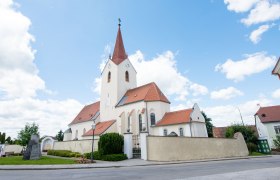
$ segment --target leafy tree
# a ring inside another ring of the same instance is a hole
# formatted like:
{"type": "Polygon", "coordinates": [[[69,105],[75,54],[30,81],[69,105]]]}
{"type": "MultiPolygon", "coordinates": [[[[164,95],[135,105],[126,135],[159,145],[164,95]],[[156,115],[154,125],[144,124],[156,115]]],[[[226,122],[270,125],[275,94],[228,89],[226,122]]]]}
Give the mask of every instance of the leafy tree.
{"type": "Polygon", "coordinates": [[[4,144],[6,139],[5,136],[7,135],[5,133],[1,133],[0,131],[0,144],[4,144]]]}
{"type": "Polygon", "coordinates": [[[213,130],[212,130],[214,126],[213,125],[211,121],[212,121],[212,119],[208,117],[207,116],[203,111],[201,112],[205,119],[206,126],[208,135],[208,137],[213,137],[213,130]]]}
{"type": "Polygon", "coordinates": [[[241,132],[244,137],[244,141],[245,139],[246,143],[251,143],[256,144],[257,142],[257,138],[253,129],[252,129],[248,126],[244,126],[240,124],[234,124],[230,126],[226,129],[225,137],[226,136],[228,138],[232,138],[236,132],[241,132]]]}
{"type": "Polygon", "coordinates": [[[56,139],[59,141],[63,141],[64,135],[64,134],[61,129],[56,136],[56,139]]]}
{"type": "Polygon", "coordinates": [[[23,129],[18,133],[18,139],[21,145],[26,146],[31,138],[31,135],[39,135],[39,125],[38,125],[34,123],[31,124],[31,126],[28,122],[23,129]]]}

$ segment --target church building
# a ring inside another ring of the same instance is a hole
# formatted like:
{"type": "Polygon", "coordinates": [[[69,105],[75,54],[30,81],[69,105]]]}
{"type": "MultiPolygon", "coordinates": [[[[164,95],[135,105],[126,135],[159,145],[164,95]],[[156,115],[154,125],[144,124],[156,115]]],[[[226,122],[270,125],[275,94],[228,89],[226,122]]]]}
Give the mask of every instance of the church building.
{"type": "Polygon", "coordinates": [[[122,134],[130,132],[138,136],[140,132],[148,132],[149,135],[162,136],[177,136],[200,137],[208,137],[204,118],[197,104],[193,104],[193,108],[170,112],[170,102],[154,81],[138,87],[137,86],[137,73],[129,59],[125,51],[124,45],[121,32],[120,23],[119,25],[113,55],[108,60],[101,74],[102,80],[100,101],[88,105],[83,108],[69,125],[69,129],[64,133],[64,141],[74,140],[91,139],[93,134],[92,124],[95,123],[94,135],[97,136],[110,132],[116,132],[122,134]]]}

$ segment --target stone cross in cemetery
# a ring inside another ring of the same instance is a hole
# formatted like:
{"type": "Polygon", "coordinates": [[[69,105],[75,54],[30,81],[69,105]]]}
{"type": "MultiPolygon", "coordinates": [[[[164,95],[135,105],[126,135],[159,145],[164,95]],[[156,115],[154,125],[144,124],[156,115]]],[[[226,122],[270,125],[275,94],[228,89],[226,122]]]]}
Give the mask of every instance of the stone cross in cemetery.
{"type": "Polygon", "coordinates": [[[28,144],[26,150],[23,155],[23,159],[26,160],[36,160],[40,159],[41,155],[40,145],[39,142],[39,136],[37,135],[33,135],[32,134],[31,139],[28,144]]]}

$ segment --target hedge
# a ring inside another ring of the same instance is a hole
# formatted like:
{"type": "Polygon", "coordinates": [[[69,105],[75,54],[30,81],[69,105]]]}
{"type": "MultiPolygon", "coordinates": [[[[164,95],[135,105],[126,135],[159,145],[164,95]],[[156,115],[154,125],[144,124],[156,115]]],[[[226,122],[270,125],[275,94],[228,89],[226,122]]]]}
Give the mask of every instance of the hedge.
{"type": "MultiPolygon", "coordinates": [[[[93,154],[93,159],[96,160],[112,161],[121,161],[127,159],[127,158],[126,154],[117,154],[103,155],[102,157],[98,151],[95,151],[93,154]]],[[[91,159],[91,153],[85,153],[84,155],[87,159],[91,159]]]]}
{"type": "Polygon", "coordinates": [[[66,150],[48,150],[47,155],[59,156],[64,157],[81,157],[81,154],[77,152],[73,152],[66,150]]]}
{"type": "Polygon", "coordinates": [[[115,154],[119,154],[123,153],[123,150],[124,140],[123,136],[117,133],[106,133],[108,134],[101,135],[98,144],[98,149],[100,154],[102,155],[115,154]]]}
{"type": "MultiPolygon", "coordinates": [[[[101,160],[101,157],[98,151],[94,151],[96,152],[93,152],[93,156],[94,160],[101,160]]],[[[85,153],[84,156],[85,157],[88,159],[91,159],[91,152],[89,153],[85,153]]]]}
{"type": "Polygon", "coordinates": [[[102,160],[107,161],[120,161],[128,159],[127,158],[126,154],[108,154],[110,155],[106,155],[102,156],[102,160]]]}

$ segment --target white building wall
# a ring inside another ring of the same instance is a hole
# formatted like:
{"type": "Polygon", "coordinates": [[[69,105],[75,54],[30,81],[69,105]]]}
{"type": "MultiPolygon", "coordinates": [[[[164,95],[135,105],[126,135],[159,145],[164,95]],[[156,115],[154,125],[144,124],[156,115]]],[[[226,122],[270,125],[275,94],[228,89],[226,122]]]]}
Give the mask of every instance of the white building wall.
{"type": "MultiPolygon", "coordinates": [[[[117,123],[116,122],[110,126],[103,134],[108,133],[112,133],[116,132],[117,134],[117,123]]],[[[86,136],[82,137],[83,140],[90,139],[92,139],[92,136],[86,136]]],[[[99,135],[95,135],[95,137],[101,136],[99,135]]]]}
{"type": "Polygon", "coordinates": [[[172,132],[174,132],[179,136],[180,136],[180,132],[179,129],[182,128],[183,128],[184,136],[189,137],[191,136],[190,129],[190,128],[189,124],[184,123],[184,124],[169,125],[165,126],[153,127],[151,128],[154,134],[152,135],[159,136],[164,136],[164,129],[168,130],[167,131],[167,135],[168,135],[172,132]]]}
{"type": "Polygon", "coordinates": [[[267,139],[267,140],[269,139],[268,134],[268,132],[266,126],[262,123],[261,122],[258,116],[255,116],[256,120],[256,127],[258,132],[259,138],[260,139],[267,139]]]}
{"type": "Polygon", "coordinates": [[[130,61],[127,59],[117,66],[113,61],[109,60],[104,68],[104,69],[101,76],[101,93],[100,110],[101,116],[100,114],[100,119],[101,121],[105,121],[109,120],[116,119],[117,115],[116,112],[115,107],[120,100],[126,92],[128,90],[137,87],[136,78],[136,72],[133,66],[130,61]],[[125,72],[128,71],[129,75],[129,81],[127,82],[125,78],[125,72]],[[110,71],[111,73],[111,78],[109,83],[108,81],[108,75],[110,71]]]}
{"type": "Polygon", "coordinates": [[[206,129],[205,119],[201,112],[201,111],[198,105],[195,103],[193,107],[193,112],[191,114],[191,124],[192,136],[195,137],[208,137],[207,128],[206,129]]]}
{"type": "Polygon", "coordinates": [[[82,135],[84,134],[84,130],[85,128],[85,132],[86,132],[92,128],[93,121],[88,121],[84,122],[75,124],[68,126],[70,127],[72,131],[72,135],[71,140],[74,140],[76,137],[76,132],[78,133],[77,137],[79,141],[80,140],[83,139],[82,135]]]}
{"type": "Polygon", "coordinates": [[[147,127],[146,122],[147,122],[146,115],[146,109],[144,113],[142,113],[142,109],[145,108],[145,102],[141,101],[139,102],[138,102],[122,106],[116,108],[118,125],[117,129],[120,134],[123,134],[127,132],[127,129],[130,129],[130,133],[131,132],[134,134],[139,134],[139,114],[141,114],[142,118],[142,127],[147,127]],[[128,126],[128,117],[131,113],[130,126],[129,128],[128,126]]]}
{"type": "Polygon", "coordinates": [[[149,134],[152,135],[158,134],[158,133],[153,131],[156,129],[152,128],[151,127],[151,120],[150,115],[151,113],[155,113],[155,117],[156,123],[161,120],[164,115],[166,112],[170,112],[170,104],[168,103],[163,102],[159,101],[155,101],[151,102],[147,102],[148,118],[148,126],[149,134]]]}
{"type": "MultiPolygon", "coordinates": [[[[268,137],[270,138],[267,139],[269,144],[271,148],[275,148],[275,146],[273,140],[274,139],[276,139],[276,133],[274,127],[275,126],[280,126],[280,122],[273,122],[269,123],[263,123],[265,126],[267,130],[268,134],[268,137]]],[[[279,133],[278,135],[280,135],[279,133]]]]}

